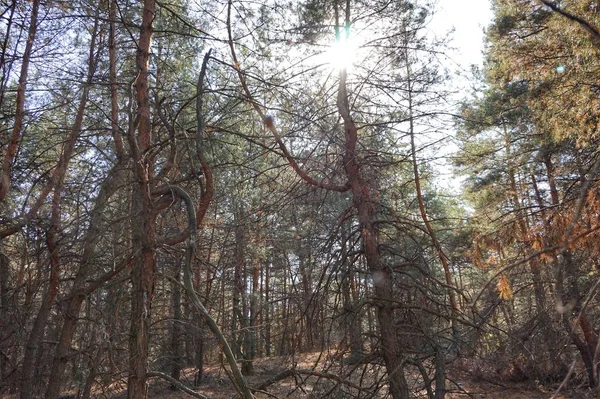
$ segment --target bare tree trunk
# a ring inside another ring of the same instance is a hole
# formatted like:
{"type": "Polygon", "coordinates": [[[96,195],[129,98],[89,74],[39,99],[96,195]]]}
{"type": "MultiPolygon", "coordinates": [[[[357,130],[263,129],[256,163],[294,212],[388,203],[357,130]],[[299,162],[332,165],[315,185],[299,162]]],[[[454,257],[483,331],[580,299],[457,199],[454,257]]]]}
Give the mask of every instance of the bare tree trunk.
{"type": "MultiPolygon", "coordinates": [[[[177,267],[177,271],[175,278],[176,282],[173,282],[172,287],[173,318],[171,336],[171,376],[176,380],[180,379],[182,364],[181,341],[182,331],[181,324],[182,320],[181,313],[181,292],[179,267],[177,267]]],[[[174,385],[170,385],[172,390],[176,390],[178,388],[174,385]]]]}
{"type": "Polygon", "coordinates": [[[1,242],[0,245],[0,320],[4,320],[4,323],[0,324],[0,386],[7,388],[8,386],[8,364],[7,360],[10,358],[8,354],[9,350],[8,345],[9,343],[7,337],[10,337],[10,331],[8,325],[9,317],[8,319],[9,294],[8,296],[10,272],[9,269],[10,265],[9,258],[1,252],[1,242]]]}
{"type": "Polygon", "coordinates": [[[345,317],[346,321],[346,331],[348,338],[350,350],[350,354],[347,360],[348,364],[353,364],[361,359],[363,355],[363,346],[360,322],[359,314],[355,307],[356,303],[356,285],[353,267],[355,266],[348,259],[347,237],[345,229],[342,227],[341,244],[341,257],[343,264],[342,269],[344,273],[342,281],[342,285],[345,317]]]}
{"type": "Polygon", "coordinates": [[[129,373],[127,387],[127,399],[145,399],[147,395],[147,366],[150,331],[151,308],[154,291],[154,282],[156,243],[156,213],[152,205],[151,191],[152,191],[150,174],[153,169],[149,158],[146,153],[152,141],[152,127],[149,102],[149,65],[151,44],[156,7],[155,0],[144,0],[140,33],[137,45],[137,76],[134,84],[137,107],[136,121],[137,125],[137,132],[129,132],[130,149],[136,171],[136,181],[133,185],[131,208],[131,218],[132,250],[134,255],[131,273],[132,291],[130,336],[129,343],[129,373]]]}
{"type": "MultiPolygon", "coordinates": [[[[260,313],[259,305],[260,301],[260,294],[259,281],[261,270],[260,261],[255,259],[252,268],[252,291],[250,301],[250,319],[248,335],[249,340],[248,345],[249,356],[252,361],[257,355],[257,351],[259,343],[258,338],[259,319],[260,313]]],[[[254,374],[253,364],[252,367],[249,371],[251,376],[254,374]]]]}
{"type": "Polygon", "coordinates": [[[235,211],[235,230],[234,234],[235,240],[234,267],[234,281],[232,297],[232,315],[231,319],[232,343],[234,353],[237,358],[243,358],[241,344],[242,340],[238,331],[243,328],[242,297],[244,289],[243,272],[245,265],[245,248],[244,233],[242,229],[239,213],[235,211]]]}
{"type": "MultiPolygon", "coordinates": [[[[346,143],[344,158],[345,171],[349,181],[354,205],[357,210],[363,248],[367,266],[372,275],[377,313],[380,330],[382,353],[388,375],[388,381],[391,396],[395,399],[409,399],[408,385],[403,370],[403,365],[394,322],[394,301],[393,284],[391,270],[381,263],[379,250],[377,229],[374,223],[375,215],[374,203],[371,197],[371,188],[368,182],[362,178],[359,165],[356,156],[356,147],[358,139],[357,128],[351,117],[346,82],[346,70],[341,70],[338,92],[338,110],[343,120],[346,143]]],[[[346,19],[349,24],[349,7],[347,3],[346,14],[346,19]]]]}
{"type": "MultiPolygon", "coordinates": [[[[103,344],[99,342],[98,347],[94,356],[90,354],[88,362],[88,374],[86,378],[84,386],[81,394],[80,399],[90,399],[92,390],[98,371],[102,358],[106,350],[103,344]]],[[[96,334],[94,329],[91,341],[96,343],[96,334]]]]}
{"type": "Polygon", "coordinates": [[[35,366],[39,354],[42,338],[43,340],[46,323],[56,296],[58,285],[58,272],[56,264],[52,266],[50,281],[42,300],[41,306],[35,319],[27,341],[22,366],[20,389],[20,399],[28,399],[37,395],[37,393],[34,395],[35,390],[39,383],[40,375],[36,372],[40,371],[35,366]]]}
{"type": "Polygon", "coordinates": [[[197,321],[195,325],[197,329],[194,334],[195,350],[195,358],[196,372],[194,384],[195,386],[199,386],[203,380],[204,354],[204,339],[201,328],[201,323],[203,324],[198,316],[193,316],[197,321]]]}
{"type": "Polygon", "coordinates": [[[259,289],[257,301],[257,318],[255,322],[256,324],[256,353],[259,358],[265,356],[265,337],[266,333],[265,316],[267,310],[267,306],[265,295],[265,270],[269,268],[269,259],[265,259],[266,264],[260,268],[259,278],[260,278],[259,289]]]}
{"type": "Polygon", "coordinates": [[[271,297],[270,286],[270,267],[266,267],[265,276],[264,286],[265,296],[265,314],[264,318],[265,326],[265,354],[267,357],[271,356],[271,314],[272,310],[270,301],[271,297]]]}
{"type": "Polygon", "coordinates": [[[315,303],[314,294],[312,290],[312,281],[308,263],[310,258],[310,249],[302,246],[301,239],[298,243],[299,267],[298,271],[300,275],[301,281],[302,291],[301,295],[303,304],[302,302],[300,309],[302,316],[301,322],[305,325],[301,327],[301,331],[300,338],[304,337],[304,342],[300,341],[298,344],[300,351],[304,350],[309,351],[315,347],[315,331],[319,327],[319,323],[312,322],[316,308],[315,303]]]}
{"type": "Polygon", "coordinates": [[[12,133],[5,153],[3,157],[2,169],[2,173],[0,181],[0,203],[4,202],[6,196],[10,190],[11,183],[12,165],[18,149],[22,135],[23,124],[25,115],[25,96],[31,55],[37,32],[37,22],[40,3],[40,0],[33,0],[31,10],[29,29],[27,40],[21,63],[21,67],[16,96],[16,107],[12,133]]]}
{"type": "Polygon", "coordinates": [[[132,201],[132,247],[134,255],[133,264],[131,275],[132,289],[131,321],[129,347],[129,358],[128,399],[145,399],[147,395],[147,366],[150,332],[151,305],[154,292],[155,253],[155,215],[152,209],[151,201],[147,189],[147,183],[134,186],[132,201]]]}
{"type": "MultiPolygon", "coordinates": [[[[281,338],[279,350],[279,356],[284,356],[290,354],[290,342],[292,339],[290,332],[289,323],[289,300],[287,296],[282,299],[281,303],[282,311],[281,315],[282,325],[281,338]]],[[[288,293],[287,276],[287,268],[283,268],[283,291],[281,292],[288,293]]]]}
{"type": "Polygon", "coordinates": [[[241,358],[242,366],[242,374],[246,376],[254,374],[253,364],[252,341],[250,326],[250,312],[247,295],[247,278],[246,255],[246,239],[247,229],[244,224],[242,213],[238,210],[236,213],[235,239],[236,245],[234,261],[235,262],[234,277],[233,308],[232,327],[234,347],[237,356],[241,358]]]}

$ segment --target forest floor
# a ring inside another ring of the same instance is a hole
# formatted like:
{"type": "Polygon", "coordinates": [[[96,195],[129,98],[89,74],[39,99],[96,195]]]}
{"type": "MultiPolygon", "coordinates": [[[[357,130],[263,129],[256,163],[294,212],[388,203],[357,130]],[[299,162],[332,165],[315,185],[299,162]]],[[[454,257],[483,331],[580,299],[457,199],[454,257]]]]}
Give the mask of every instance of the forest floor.
{"type": "MultiPolygon", "coordinates": [[[[283,378],[270,385],[261,393],[256,394],[257,399],[309,398],[307,399],[326,398],[340,399],[357,396],[359,385],[363,387],[381,387],[384,376],[379,365],[361,365],[352,372],[349,366],[317,354],[304,354],[296,357],[274,357],[259,359],[254,362],[255,375],[246,378],[250,386],[256,387],[268,380],[280,376],[293,365],[300,373],[283,378]]],[[[572,384],[555,393],[560,383],[544,386],[533,381],[515,382],[506,381],[498,375],[488,375],[472,364],[449,365],[446,398],[457,399],[548,399],[591,399],[592,395],[581,385],[572,384]]],[[[216,399],[234,398],[236,393],[223,368],[219,365],[207,365],[204,370],[203,382],[193,390],[207,398],[216,399]]],[[[151,380],[148,399],[188,399],[194,397],[181,391],[171,390],[170,383],[157,377],[151,380]]],[[[92,394],[92,398],[113,399],[126,399],[125,380],[92,394]]],[[[194,380],[194,370],[190,368],[183,371],[181,380],[187,387],[192,387],[194,380]]],[[[368,395],[375,389],[366,388],[360,397],[379,398],[385,397],[385,389],[379,389],[380,395],[368,395]]],[[[414,398],[427,398],[426,389],[419,390],[417,382],[412,385],[414,398]]],[[[0,399],[17,399],[18,395],[0,395],[0,399]]]]}
{"type": "MultiPolygon", "coordinates": [[[[381,366],[362,366],[353,373],[348,373],[349,366],[341,365],[336,369],[332,362],[317,354],[306,354],[295,357],[274,357],[255,360],[255,375],[247,378],[249,384],[255,387],[289,369],[292,364],[298,370],[319,370],[319,375],[299,374],[282,379],[268,387],[265,393],[255,394],[258,399],[293,398],[330,398],[339,399],[356,396],[357,391],[337,383],[333,377],[340,376],[346,381],[364,386],[381,384],[381,366]],[[316,364],[329,366],[315,368],[316,364]]],[[[447,398],[458,399],[466,398],[475,399],[487,398],[492,399],[585,399],[593,397],[584,387],[575,385],[562,389],[556,394],[560,382],[553,385],[543,386],[534,381],[514,382],[503,381],[501,377],[492,375],[483,377],[481,371],[462,365],[458,367],[450,367],[447,398]]],[[[222,367],[218,365],[206,366],[203,383],[194,390],[208,398],[216,399],[235,398],[235,391],[222,367]]],[[[149,399],[187,399],[193,397],[180,391],[172,391],[167,381],[156,378],[151,382],[149,399]]],[[[193,369],[185,369],[182,381],[188,386],[193,386],[194,374],[193,369]]],[[[124,391],[118,392],[113,391],[112,395],[95,396],[101,398],[121,399],[125,397],[124,391]]],[[[427,398],[427,390],[414,388],[415,398],[427,398]]],[[[361,397],[385,397],[383,388],[380,396],[361,395],[361,397]]]]}

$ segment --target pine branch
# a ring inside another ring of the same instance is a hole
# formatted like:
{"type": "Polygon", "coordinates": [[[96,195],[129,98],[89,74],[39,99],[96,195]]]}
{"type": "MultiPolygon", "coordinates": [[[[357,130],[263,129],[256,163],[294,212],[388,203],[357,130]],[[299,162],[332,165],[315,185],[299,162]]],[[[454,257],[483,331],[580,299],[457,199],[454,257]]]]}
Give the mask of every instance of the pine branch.
{"type": "Polygon", "coordinates": [[[600,30],[596,27],[586,20],[563,9],[553,2],[549,0],[540,0],[541,2],[555,12],[564,17],[578,24],[588,31],[595,39],[600,41],[600,30]]]}

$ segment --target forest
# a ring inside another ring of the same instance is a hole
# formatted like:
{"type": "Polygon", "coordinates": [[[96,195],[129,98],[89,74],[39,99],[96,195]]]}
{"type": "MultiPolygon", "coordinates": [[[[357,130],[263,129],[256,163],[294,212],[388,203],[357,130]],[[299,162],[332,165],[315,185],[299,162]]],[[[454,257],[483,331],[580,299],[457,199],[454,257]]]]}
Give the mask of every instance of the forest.
{"type": "Polygon", "coordinates": [[[437,2],[426,0],[2,0],[0,10],[0,399],[174,398],[591,398],[600,396],[600,152],[600,0],[490,0],[494,18],[485,29],[484,66],[461,72],[464,86],[448,84],[457,80],[451,32],[441,37],[430,28],[437,2]]]}

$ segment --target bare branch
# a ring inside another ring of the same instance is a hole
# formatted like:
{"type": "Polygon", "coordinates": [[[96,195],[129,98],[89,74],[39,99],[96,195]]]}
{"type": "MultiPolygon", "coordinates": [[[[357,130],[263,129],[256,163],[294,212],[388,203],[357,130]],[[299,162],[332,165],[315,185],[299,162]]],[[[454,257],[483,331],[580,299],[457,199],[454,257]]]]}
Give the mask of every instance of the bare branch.
{"type": "Polygon", "coordinates": [[[231,28],[231,15],[232,1],[228,1],[227,24],[227,28],[230,50],[234,64],[234,68],[237,72],[241,85],[247,100],[259,116],[269,131],[271,132],[284,156],[297,175],[309,184],[323,189],[340,192],[344,192],[350,189],[350,182],[348,181],[342,185],[317,180],[312,177],[304,170],[300,167],[294,158],[289,152],[284,144],[271,116],[265,114],[260,105],[253,97],[249,89],[246,79],[245,74],[242,69],[236,53],[231,28]]]}
{"type": "Polygon", "coordinates": [[[192,280],[191,263],[194,257],[196,244],[196,218],[195,209],[193,201],[189,195],[183,188],[176,186],[163,187],[163,191],[166,195],[169,191],[174,195],[185,201],[188,220],[189,239],[184,262],[184,284],[188,295],[193,305],[206,321],[209,328],[218,340],[224,353],[233,375],[233,383],[240,394],[246,399],[252,399],[254,398],[243,376],[240,371],[230,346],[217,324],[203,304],[195,291],[192,280]]]}
{"type": "Polygon", "coordinates": [[[203,399],[207,399],[209,398],[196,392],[181,382],[170,376],[164,373],[156,371],[150,371],[145,374],[149,377],[158,377],[164,379],[168,381],[184,392],[196,398],[203,399]]]}

